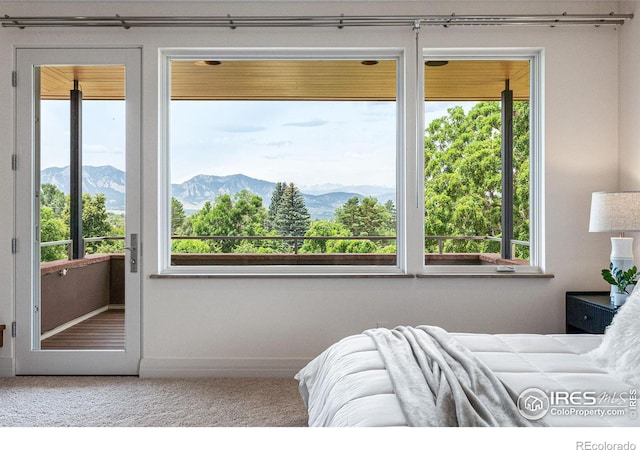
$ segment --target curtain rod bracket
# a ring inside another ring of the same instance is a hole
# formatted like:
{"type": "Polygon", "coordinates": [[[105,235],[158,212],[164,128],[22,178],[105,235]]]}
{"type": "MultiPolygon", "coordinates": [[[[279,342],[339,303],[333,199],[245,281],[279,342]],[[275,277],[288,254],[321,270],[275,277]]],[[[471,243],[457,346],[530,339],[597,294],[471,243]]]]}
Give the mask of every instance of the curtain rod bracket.
{"type": "Polygon", "coordinates": [[[127,30],[131,28],[119,14],[116,14],[116,18],[120,21],[123,26],[123,28],[127,30]]]}
{"type": "MultiPolygon", "coordinates": [[[[19,22],[15,20],[12,20],[11,22],[20,29],[24,29],[25,28],[24,26],[20,26],[19,22]]],[[[11,20],[10,16],[9,16],[5,14],[4,18],[8,20],[11,20]]]]}
{"type": "Polygon", "coordinates": [[[235,22],[231,19],[231,15],[229,14],[227,14],[227,18],[229,19],[229,28],[232,30],[234,30],[238,27],[233,23],[235,22]]]}

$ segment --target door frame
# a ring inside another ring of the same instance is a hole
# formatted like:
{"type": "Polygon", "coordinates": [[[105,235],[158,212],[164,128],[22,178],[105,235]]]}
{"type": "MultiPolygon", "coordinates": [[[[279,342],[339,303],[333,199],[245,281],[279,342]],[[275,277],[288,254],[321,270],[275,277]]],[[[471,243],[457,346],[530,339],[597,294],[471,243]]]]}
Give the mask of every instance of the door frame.
{"type": "Polygon", "coordinates": [[[16,331],[15,344],[15,375],[138,375],[141,355],[141,259],[138,252],[137,271],[131,272],[131,260],[125,257],[125,350],[44,350],[34,349],[33,341],[40,338],[39,319],[33,320],[34,307],[39,306],[40,292],[39,227],[39,196],[35,189],[39,184],[40,169],[37,149],[39,134],[34,120],[37,106],[33,93],[37,81],[33,75],[35,66],[54,65],[124,65],[126,72],[126,214],[125,243],[129,246],[132,233],[138,235],[137,247],[141,249],[141,120],[142,94],[141,85],[142,55],[141,48],[130,47],[116,48],[58,47],[54,48],[36,47],[17,47],[15,51],[15,66],[17,82],[15,109],[16,125],[15,153],[16,157],[15,208],[16,251],[15,308],[16,331]]]}

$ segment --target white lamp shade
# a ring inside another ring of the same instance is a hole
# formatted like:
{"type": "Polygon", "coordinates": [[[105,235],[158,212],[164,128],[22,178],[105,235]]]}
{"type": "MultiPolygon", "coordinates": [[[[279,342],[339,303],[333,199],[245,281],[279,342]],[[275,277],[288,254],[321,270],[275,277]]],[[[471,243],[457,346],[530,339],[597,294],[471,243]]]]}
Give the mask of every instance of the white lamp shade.
{"type": "Polygon", "coordinates": [[[613,232],[640,231],[640,191],[635,191],[631,192],[593,192],[592,197],[589,230],[591,232],[613,232]]]}

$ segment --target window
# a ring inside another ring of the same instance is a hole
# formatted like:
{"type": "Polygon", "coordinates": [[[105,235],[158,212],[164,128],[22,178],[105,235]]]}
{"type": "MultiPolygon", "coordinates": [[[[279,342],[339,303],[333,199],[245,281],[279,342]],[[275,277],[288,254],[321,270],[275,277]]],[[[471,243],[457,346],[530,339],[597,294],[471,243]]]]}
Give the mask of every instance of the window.
{"type": "Polygon", "coordinates": [[[424,108],[414,109],[415,102],[404,102],[405,82],[412,93],[423,90],[401,71],[406,62],[401,51],[323,51],[317,58],[308,50],[303,54],[285,50],[257,51],[222,50],[216,51],[167,50],[163,52],[164,208],[162,229],[162,273],[248,274],[349,273],[415,274],[513,271],[523,273],[538,273],[541,253],[540,212],[541,126],[539,52],[476,51],[472,53],[446,50],[424,53],[424,108]],[[410,203],[425,214],[418,216],[404,205],[414,194],[415,182],[424,205],[410,203]],[[411,127],[423,134],[424,144],[406,145],[411,127]],[[414,162],[424,158],[424,177],[413,178],[414,162]],[[512,119],[513,128],[502,127],[512,119]],[[513,142],[503,138],[513,133],[513,142]],[[414,249],[424,247],[422,256],[414,249]]]}
{"type": "Polygon", "coordinates": [[[539,108],[533,87],[537,86],[536,58],[532,56],[462,57],[454,55],[425,57],[424,219],[425,241],[425,270],[500,271],[536,271],[538,249],[532,229],[537,229],[535,205],[538,199],[537,164],[532,165],[540,156],[537,122],[539,108]]]}
{"type": "Polygon", "coordinates": [[[39,122],[38,156],[40,201],[41,262],[71,259],[81,259],[87,254],[123,253],[125,220],[125,118],[125,66],[87,66],[43,65],[36,68],[35,75],[40,89],[36,98],[39,122]]]}
{"type": "Polygon", "coordinates": [[[167,71],[171,73],[167,99],[169,196],[170,200],[170,248],[168,266],[209,266],[226,267],[253,266],[345,266],[397,268],[397,233],[398,85],[398,57],[394,55],[337,55],[330,58],[229,55],[213,53],[194,56],[171,55],[166,57],[167,71]]]}

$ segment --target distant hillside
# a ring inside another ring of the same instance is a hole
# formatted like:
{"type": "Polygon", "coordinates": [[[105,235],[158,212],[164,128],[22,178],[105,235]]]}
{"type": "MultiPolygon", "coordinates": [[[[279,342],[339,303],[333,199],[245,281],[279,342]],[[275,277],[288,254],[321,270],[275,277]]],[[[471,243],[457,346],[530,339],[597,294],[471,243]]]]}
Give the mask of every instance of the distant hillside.
{"type": "Polygon", "coordinates": [[[206,201],[213,201],[218,195],[228,194],[232,195],[243,190],[247,190],[262,197],[263,203],[267,206],[276,183],[256,179],[239,174],[227,176],[198,175],[180,184],[172,184],[172,195],[183,203],[185,210],[199,210],[206,201]]]}
{"type": "MultiPolygon", "coordinates": [[[[276,183],[252,178],[241,174],[225,176],[198,175],[180,184],[172,184],[172,196],[177,198],[184,206],[185,212],[192,213],[200,209],[206,201],[213,201],[219,195],[228,194],[232,195],[243,190],[247,190],[262,197],[264,206],[268,207],[276,183]]],[[[332,218],[336,208],[341,207],[349,198],[356,197],[375,196],[382,204],[390,199],[395,202],[395,195],[391,189],[375,186],[352,186],[353,190],[346,188],[341,190],[339,185],[309,186],[309,193],[301,187],[306,205],[313,219],[325,219],[332,218]]],[[[83,166],[83,192],[92,194],[103,193],[107,200],[107,209],[111,211],[124,211],[125,173],[111,166],[83,166]]],[[[69,191],[69,167],[59,168],[45,168],[41,174],[41,184],[53,184],[68,195],[69,191]]]]}
{"type": "MultiPolygon", "coordinates": [[[[125,207],[125,173],[122,171],[111,166],[83,166],[83,193],[88,193],[92,195],[99,193],[105,194],[106,200],[106,206],[109,211],[124,211],[125,207]]],[[[54,167],[45,169],[41,172],[41,184],[53,184],[66,194],[70,193],[69,179],[70,181],[70,169],[68,166],[63,168],[54,167]]]]}
{"type": "MultiPolygon", "coordinates": [[[[172,196],[182,202],[186,212],[195,212],[200,209],[206,201],[212,201],[219,195],[228,194],[232,195],[243,190],[247,190],[262,197],[264,206],[268,208],[276,183],[256,179],[240,174],[226,176],[198,175],[180,184],[172,184],[172,196]]],[[[348,199],[356,196],[362,199],[363,195],[347,192],[333,192],[314,195],[302,193],[308,210],[313,219],[327,219],[333,217],[336,208],[343,205],[348,199]]]]}

